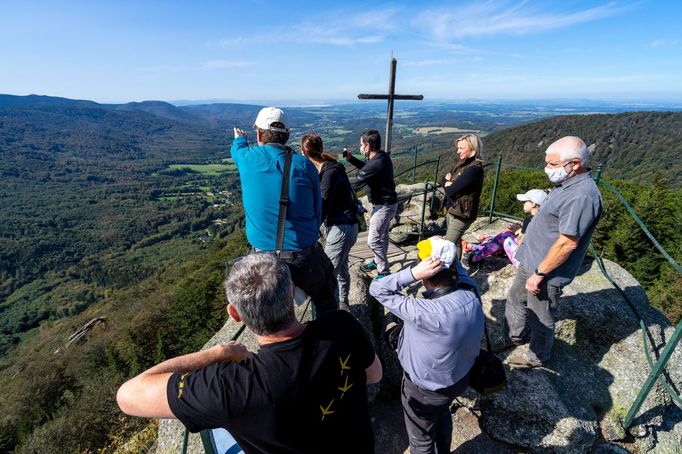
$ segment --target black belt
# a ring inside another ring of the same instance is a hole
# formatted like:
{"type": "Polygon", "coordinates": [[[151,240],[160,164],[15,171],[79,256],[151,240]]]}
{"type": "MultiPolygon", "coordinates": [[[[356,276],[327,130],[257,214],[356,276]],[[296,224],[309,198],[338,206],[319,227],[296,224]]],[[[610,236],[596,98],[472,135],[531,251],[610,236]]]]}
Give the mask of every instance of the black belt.
{"type": "MultiPolygon", "coordinates": [[[[280,252],[280,258],[285,258],[288,254],[288,256],[299,255],[307,255],[312,252],[313,252],[315,248],[320,244],[316,241],[311,246],[298,250],[285,250],[280,252]]],[[[275,253],[275,250],[265,250],[259,249],[255,247],[251,247],[253,252],[264,253],[275,253]]]]}

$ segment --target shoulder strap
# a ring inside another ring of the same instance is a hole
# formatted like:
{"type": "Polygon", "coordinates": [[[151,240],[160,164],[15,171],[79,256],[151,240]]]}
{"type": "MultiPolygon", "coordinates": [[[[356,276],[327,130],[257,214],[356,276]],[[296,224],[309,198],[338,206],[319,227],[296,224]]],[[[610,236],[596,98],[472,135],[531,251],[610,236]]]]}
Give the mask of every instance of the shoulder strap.
{"type": "Polygon", "coordinates": [[[291,148],[285,147],[286,151],[282,179],[281,192],[279,202],[279,210],[275,252],[278,257],[283,249],[284,237],[284,230],[289,198],[289,180],[292,157],[293,152],[291,148]]]}

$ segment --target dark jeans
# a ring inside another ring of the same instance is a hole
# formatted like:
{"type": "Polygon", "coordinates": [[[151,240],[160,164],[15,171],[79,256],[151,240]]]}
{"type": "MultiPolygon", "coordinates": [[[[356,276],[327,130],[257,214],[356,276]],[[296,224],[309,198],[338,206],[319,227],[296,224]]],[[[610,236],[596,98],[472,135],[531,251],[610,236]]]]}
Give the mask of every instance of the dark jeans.
{"type": "Polygon", "coordinates": [[[404,373],[401,390],[401,398],[411,454],[449,454],[452,436],[452,419],[449,408],[454,398],[461,394],[467,389],[469,382],[468,374],[454,385],[434,391],[423,389],[414,384],[404,373]]]}
{"type": "Polygon", "coordinates": [[[279,258],[288,265],[294,285],[304,291],[312,300],[317,314],[330,310],[338,309],[338,303],[336,299],[337,283],[333,264],[323,250],[318,241],[311,246],[299,251],[282,251],[279,258]]]}

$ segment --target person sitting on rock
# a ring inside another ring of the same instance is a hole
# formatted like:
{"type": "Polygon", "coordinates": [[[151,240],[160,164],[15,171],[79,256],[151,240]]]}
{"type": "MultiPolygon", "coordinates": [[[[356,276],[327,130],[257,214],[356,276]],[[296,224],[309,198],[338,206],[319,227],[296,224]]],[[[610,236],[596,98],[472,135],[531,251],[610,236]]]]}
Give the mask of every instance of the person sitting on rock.
{"type": "Polygon", "coordinates": [[[525,193],[516,195],[517,199],[524,202],[523,211],[528,215],[519,227],[511,226],[505,229],[493,237],[486,238],[478,244],[462,242],[464,247],[465,253],[463,257],[463,261],[465,265],[479,262],[485,258],[495,254],[503,250],[514,267],[518,268],[519,264],[515,257],[516,252],[523,239],[523,236],[530,222],[539,209],[541,204],[547,196],[548,191],[537,189],[532,189],[525,193]]]}
{"type": "Polygon", "coordinates": [[[476,285],[456,258],[456,244],[438,237],[433,237],[418,243],[420,263],[373,282],[370,287],[370,294],[393,314],[404,322],[398,341],[398,357],[404,372],[401,389],[401,398],[408,437],[412,453],[449,453],[452,434],[452,423],[449,407],[455,397],[463,393],[468,387],[470,370],[479,353],[484,324],[484,316],[476,285]],[[401,291],[420,279],[426,289],[422,298],[407,297],[401,291]]]}
{"type": "Polygon", "coordinates": [[[234,265],[225,283],[229,315],[238,322],[242,321],[255,335],[260,347],[259,353],[251,354],[243,344],[232,342],[168,360],[155,366],[123,384],[117,394],[118,406],[129,415],[153,418],[177,418],[192,432],[215,428],[226,428],[245,453],[373,453],[374,444],[368,409],[366,383],[376,383],[383,377],[381,364],[363,327],[347,312],[338,310],[326,312],[307,324],[300,324],[295,318],[292,279],[287,265],[272,254],[258,253],[244,257],[234,265]]]}

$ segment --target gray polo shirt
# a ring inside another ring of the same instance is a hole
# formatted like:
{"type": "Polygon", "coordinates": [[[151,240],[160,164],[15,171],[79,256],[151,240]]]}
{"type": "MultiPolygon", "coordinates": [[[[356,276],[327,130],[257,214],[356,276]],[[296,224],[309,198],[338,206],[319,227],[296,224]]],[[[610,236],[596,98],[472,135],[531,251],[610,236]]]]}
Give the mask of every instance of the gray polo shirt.
{"type": "Polygon", "coordinates": [[[602,212],[602,201],[600,192],[589,171],[570,178],[558,185],[552,190],[527,228],[523,242],[516,255],[516,259],[520,262],[524,269],[532,273],[544,259],[552,245],[556,242],[560,234],[580,237],[578,245],[565,262],[547,276],[548,284],[561,287],[571,282],[575,276],[583,260],[593,233],[602,212]]]}
{"type": "MultiPolygon", "coordinates": [[[[421,388],[433,391],[454,385],[468,373],[479,353],[484,324],[484,318],[481,303],[475,292],[461,289],[434,299],[408,297],[401,293],[402,289],[416,282],[409,268],[372,282],[369,293],[390,311],[405,322],[398,343],[398,356],[401,366],[409,375],[412,382],[421,388]]],[[[461,281],[477,286],[458,262],[457,266],[461,281]]]]}

